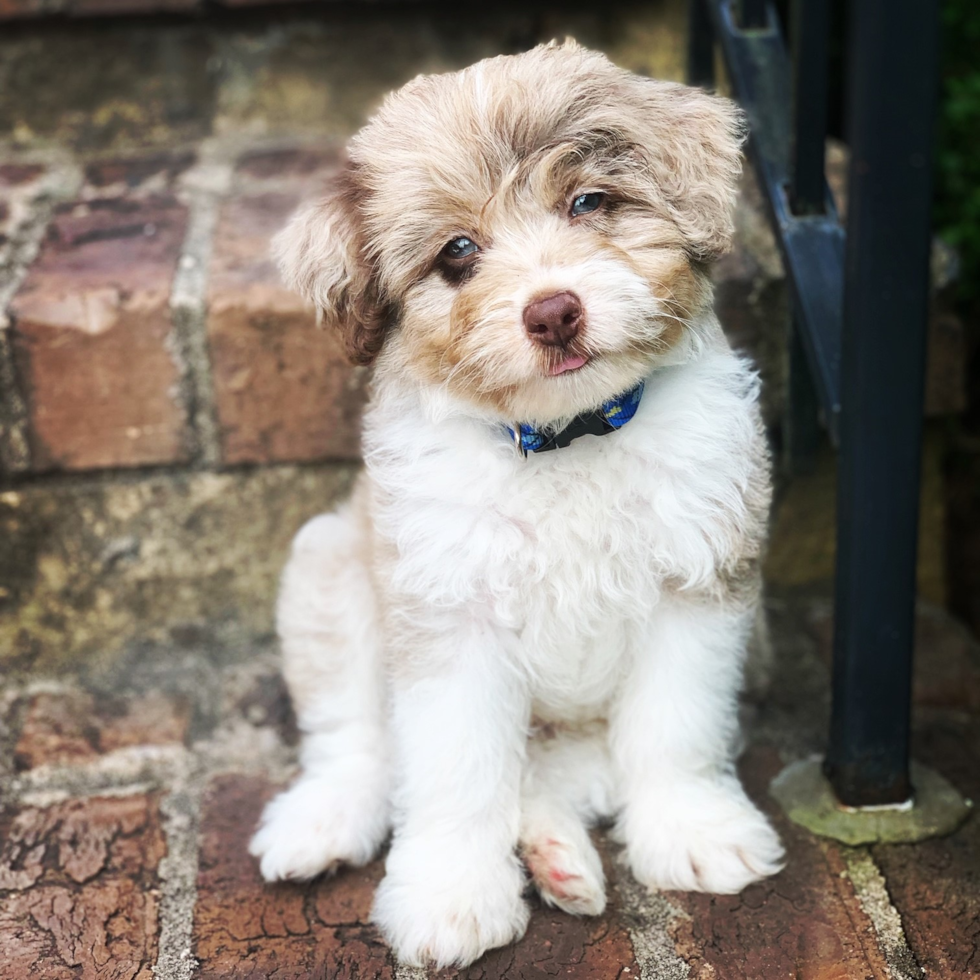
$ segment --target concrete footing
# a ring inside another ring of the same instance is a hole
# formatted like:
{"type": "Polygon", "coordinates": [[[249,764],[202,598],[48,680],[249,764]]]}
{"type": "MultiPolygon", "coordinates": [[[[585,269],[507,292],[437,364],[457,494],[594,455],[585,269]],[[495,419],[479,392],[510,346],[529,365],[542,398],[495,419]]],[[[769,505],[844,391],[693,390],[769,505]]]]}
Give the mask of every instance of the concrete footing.
{"type": "Polygon", "coordinates": [[[879,843],[912,843],[953,833],[972,812],[973,802],[963,797],[946,779],[930,768],[913,762],[910,770],[915,795],[908,803],[891,807],[849,808],[839,802],[822,770],[822,758],[815,756],[787,766],[771,783],[770,792],[791,820],[819,836],[832,838],[851,846],[879,843]]]}

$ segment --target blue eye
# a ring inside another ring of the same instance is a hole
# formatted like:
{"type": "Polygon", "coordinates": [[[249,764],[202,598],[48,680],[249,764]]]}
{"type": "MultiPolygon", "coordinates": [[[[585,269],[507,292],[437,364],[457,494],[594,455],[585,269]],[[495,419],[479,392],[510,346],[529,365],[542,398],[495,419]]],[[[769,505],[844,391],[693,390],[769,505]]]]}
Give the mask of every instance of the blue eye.
{"type": "Polygon", "coordinates": [[[462,236],[451,241],[444,247],[443,252],[444,256],[451,260],[462,260],[468,258],[478,252],[479,248],[472,240],[464,236],[462,236]]]}
{"type": "Polygon", "coordinates": [[[596,211],[601,206],[604,199],[604,195],[597,192],[592,192],[579,195],[573,202],[570,211],[572,217],[596,211]]]}

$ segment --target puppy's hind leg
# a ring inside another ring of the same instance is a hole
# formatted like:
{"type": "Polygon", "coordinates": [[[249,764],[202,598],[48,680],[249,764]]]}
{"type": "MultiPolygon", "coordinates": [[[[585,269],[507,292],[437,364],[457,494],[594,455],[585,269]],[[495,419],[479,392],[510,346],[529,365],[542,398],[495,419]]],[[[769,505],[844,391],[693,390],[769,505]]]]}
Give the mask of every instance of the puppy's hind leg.
{"type": "Polygon", "coordinates": [[[520,849],[533,881],[544,902],[574,915],[600,915],[606,904],[605,883],[601,860],[589,837],[586,827],[611,813],[610,761],[605,743],[605,726],[596,725],[594,730],[547,732],[548,725],[531,739],[522,786],[520,849]]]}
{"type": "Polygon", "coordinates": [[[267,880],[308,878],[344,863],[359,865],[370,862],[389,830],[388,769],[384,715],[384,690],[375,600],[367,565],[364,535],[352,512],[343,512],[314,518],[298,533],[283,576],[276,619],[283,652],[283,666],[302,734],[300,757],[302,772],[296,782],[267,805],[250,848],[267,880]]]}

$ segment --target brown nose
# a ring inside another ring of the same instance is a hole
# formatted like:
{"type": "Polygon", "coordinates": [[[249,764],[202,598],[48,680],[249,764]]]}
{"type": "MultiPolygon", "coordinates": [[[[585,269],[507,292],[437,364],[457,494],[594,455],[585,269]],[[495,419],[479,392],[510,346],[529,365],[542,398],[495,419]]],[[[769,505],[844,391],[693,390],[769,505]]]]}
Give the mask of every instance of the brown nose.
{"type": "Polygon", "coordinates": [[[582,314],[581,302],[572,292],[564,291],[532,302],[523,310],[523,318],[526,330],[531,339],[543,345],[565,347],[577,335],[582,314]]]}

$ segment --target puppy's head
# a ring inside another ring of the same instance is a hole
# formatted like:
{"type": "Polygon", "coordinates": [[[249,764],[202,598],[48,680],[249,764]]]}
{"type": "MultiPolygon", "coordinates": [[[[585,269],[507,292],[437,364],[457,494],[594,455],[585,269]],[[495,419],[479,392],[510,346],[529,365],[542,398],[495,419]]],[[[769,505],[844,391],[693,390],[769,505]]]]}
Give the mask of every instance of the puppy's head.
{"type": "Polygon", "coordinates": [[[342,331],[353,360],[368,364],[383,350],[386,365],[501,419],[546,422],[587,411],[632,386],[659,362],[682,356],[692,341],[689,322],[711,300],[702,266],[728,247],[743,128],[739,110],[730,102],[683,86],[641,78],[617,68],[601,55],[568,43],[541,47],[521,55],[489,59],[455,74],[419,77],[389,97],[375,118],[350,143],[348,164],[326,199],[295,218],[276,243],[286,280],[315,303],[324,319],[342,331]]]}

